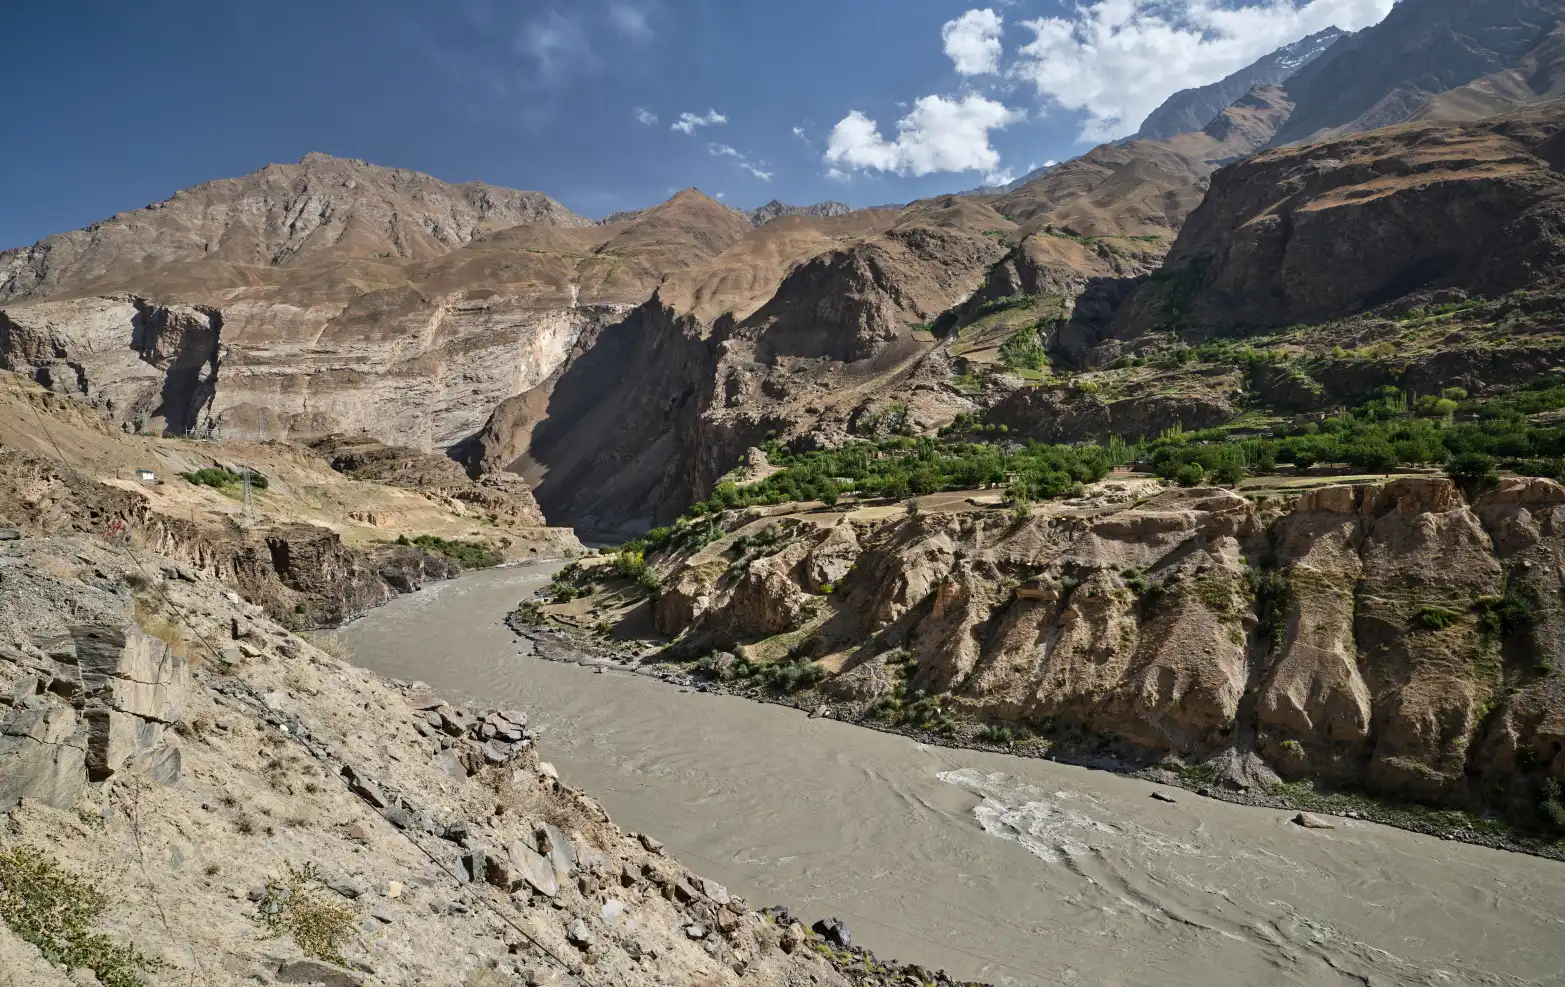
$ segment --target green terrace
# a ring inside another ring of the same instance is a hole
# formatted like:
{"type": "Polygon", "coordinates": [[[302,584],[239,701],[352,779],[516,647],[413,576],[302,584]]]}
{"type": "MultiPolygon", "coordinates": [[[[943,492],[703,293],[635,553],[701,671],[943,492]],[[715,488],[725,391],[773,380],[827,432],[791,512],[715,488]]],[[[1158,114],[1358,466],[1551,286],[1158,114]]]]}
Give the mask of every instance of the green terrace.
{"type": "MultiPolygon", "coordinates": [[[[1502,469],[1523,475],[1561,478],[1565,473],[1565,424],[1533,420],[1565,407],[1565,384],[1518,390],[1489,399],[1472,399],[1458,389],[1414,398],[1391,387],[1355,408],[1317,421],[1297,422],[1251,412],[1220,428],[1188,432],[1176,427],[1154,439],[1130,443],[1116,437],[1104,444],[1049,445],[1011,438],[1002,427],[985,426],[972,416],[960,416],[942,437],[893,436],[849,443],[836,450],[791,454],[773,439],[764,447],[771,462],[782,470],[754,483],[723,482],[686,513],[692,519],[733,509],[814,501],[832,506],[844,497],[897,500],[939,492],[1003,486],[1013,504],[1078,495],[1084,485],[1101,480],[1117,467],[1134,465],[1180,485],[1236,485],[1247,477],[1296,474],[1333,465],[1355,474],[1383,475],[1405,467],[1440,467],[1471,488],[1494,483],[1502,469]]],[[[667,528],[646,536],[644,548],[655,551],[680,529],[667,528]]]]}

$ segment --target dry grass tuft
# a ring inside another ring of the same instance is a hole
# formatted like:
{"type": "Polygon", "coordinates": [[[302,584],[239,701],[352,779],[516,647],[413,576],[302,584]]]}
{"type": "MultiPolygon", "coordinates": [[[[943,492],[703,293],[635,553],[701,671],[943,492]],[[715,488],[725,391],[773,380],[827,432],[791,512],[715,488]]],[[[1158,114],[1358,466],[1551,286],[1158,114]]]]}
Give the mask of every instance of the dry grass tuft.
{"type": "Polygon", "coordinates": [[[329,656],[340,661],[352,663],[357,657],[356,653],[350,644],[338,634],[329,632],[307,632],[300,636],[311,645],[329,656]]]}

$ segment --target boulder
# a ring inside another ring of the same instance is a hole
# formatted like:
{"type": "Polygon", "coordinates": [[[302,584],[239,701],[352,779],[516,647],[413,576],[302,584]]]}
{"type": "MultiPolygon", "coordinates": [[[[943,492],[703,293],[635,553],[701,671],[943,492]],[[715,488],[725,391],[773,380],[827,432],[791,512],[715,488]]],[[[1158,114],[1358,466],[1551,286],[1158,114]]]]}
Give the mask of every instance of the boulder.
{"type": "Polygon", "coordinates": [[[846,924],[839,919],[833,917],[816,921],[811,927],[812,931],[821,936],[833,945],[843,948],[851,946],[852,942],[851,932],[846,924]]]}
{"type": "Polygon", "coordinates": [[[1300,812],[1292,818],[1292,822],[1299,827],[1317,830],[1331,830],[1337,828],[1334,824],[1319,816],[1306,812],[1300,812]]]}
{"type": "Polygon", "coordinates": [[[319,985],[323,987],[362,987],[366,980],[362,974],[319,960],[307,958],[285,960],[275,972],[275,979],[281,983],[319,985]]]}
{"type": "Polygon", "coordinates": [[[540,851],[546,855],[554,872],[557,884],[562,885],[568,881],[576,861],[575,852],[570,840],[561,830],[551,824],[543,824],[535,834],[538,840],[540,851]]]}
{"type": "Polygon", "coordinates": [[[513,888],[517,883],[524,881],[539,893],[552,898],[558,893],[560,882],[556,875],[556,871],[550,860],[530,847],[524,842],[519,841],[512,844],[508,851],[510,860],[515,869],[515,876],[517,880],[512,882],[513,888]]]}

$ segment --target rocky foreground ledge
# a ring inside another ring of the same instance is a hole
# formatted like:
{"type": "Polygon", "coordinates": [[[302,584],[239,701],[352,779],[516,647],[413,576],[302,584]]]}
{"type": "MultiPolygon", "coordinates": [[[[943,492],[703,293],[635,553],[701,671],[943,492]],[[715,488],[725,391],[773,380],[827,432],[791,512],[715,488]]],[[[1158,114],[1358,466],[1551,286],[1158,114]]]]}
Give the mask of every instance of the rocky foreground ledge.
{"type": "Polygon", "coordinates": [[[833,919],[806,926],[782,909],[759,910],[671,860],[655,838],[621,831],[592,798],[568,786],[538,756],[523,710],[478,710],[449,705],[419,685],[385,681],[288,632],[220,583],[175,563],[85,537],[12,541],[0,551],[0,972],[28,987],[285,984],[495,987],[499,985],[946,985],[946,975],[874,959],[833,919]]]}

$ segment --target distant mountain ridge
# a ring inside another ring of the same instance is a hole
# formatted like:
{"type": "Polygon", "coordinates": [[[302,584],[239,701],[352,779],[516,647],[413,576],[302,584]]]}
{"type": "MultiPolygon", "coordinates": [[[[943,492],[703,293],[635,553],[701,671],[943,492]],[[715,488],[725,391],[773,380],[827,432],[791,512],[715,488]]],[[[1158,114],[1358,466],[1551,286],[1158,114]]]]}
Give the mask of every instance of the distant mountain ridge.
{"type": "Polygon", "coordinates": [[[1280,85],[1321,56],[1347,34],[1335,27],[1330,28],[1278,49],[1265,57],[1215,83],[1175,93],[1147,117],[1133,139],[1166,139],[1179,134],[1201,131],[1228,107],[1259,85],[1280,85]]]}
{"type": "Polygon", "coordinates": [[[365,161],[312,152],[295,164],[271,164],[243,177],[211,181],[176,192],[164,201],[118,214],[83,229],[50,236],[28,247],[0,251],[0,301],[45,294],[138,276],[165,265],[198,261],[285,267],[329,257],[426,260],[455,249],[486,233],[525,223],[574,228],[592,224],[543,193],[507,189],[478,182],[451,184],[409,169],[380,167],[365,161]]]}
{"type": "MultiPolygon", "coordinates": [[[[762,206],[750,211],[731,206],[732,210],[747,219],[753,227],[758,227],[774,219],[786,216],[801,216],[813,218],[831,218],[844,215],[854,211],[852,207],[839,201],[825,201],[803,206],[787,204],[775,199],[762,206]]],[[[643,209],[616,212],[598,221],[598,225],[613,225],[632,221],[647,211],[643,209]]]]}
{"type": "MultiPolygon", "coordinates": [[[[1565,0],[1401,0],[1381,23],[1338,41],[1325,54],[1297,71],[1285,86],[1297,108],[1272,142],[1272,147],[1361,132],[1401,123],[1418,117],[1435,96],[1514,67],[1545,41],[1565,17],[1565,0]]],[[[1529,100],[1491,100],[1486,111],[1496,113],[1529,100]]]]}

